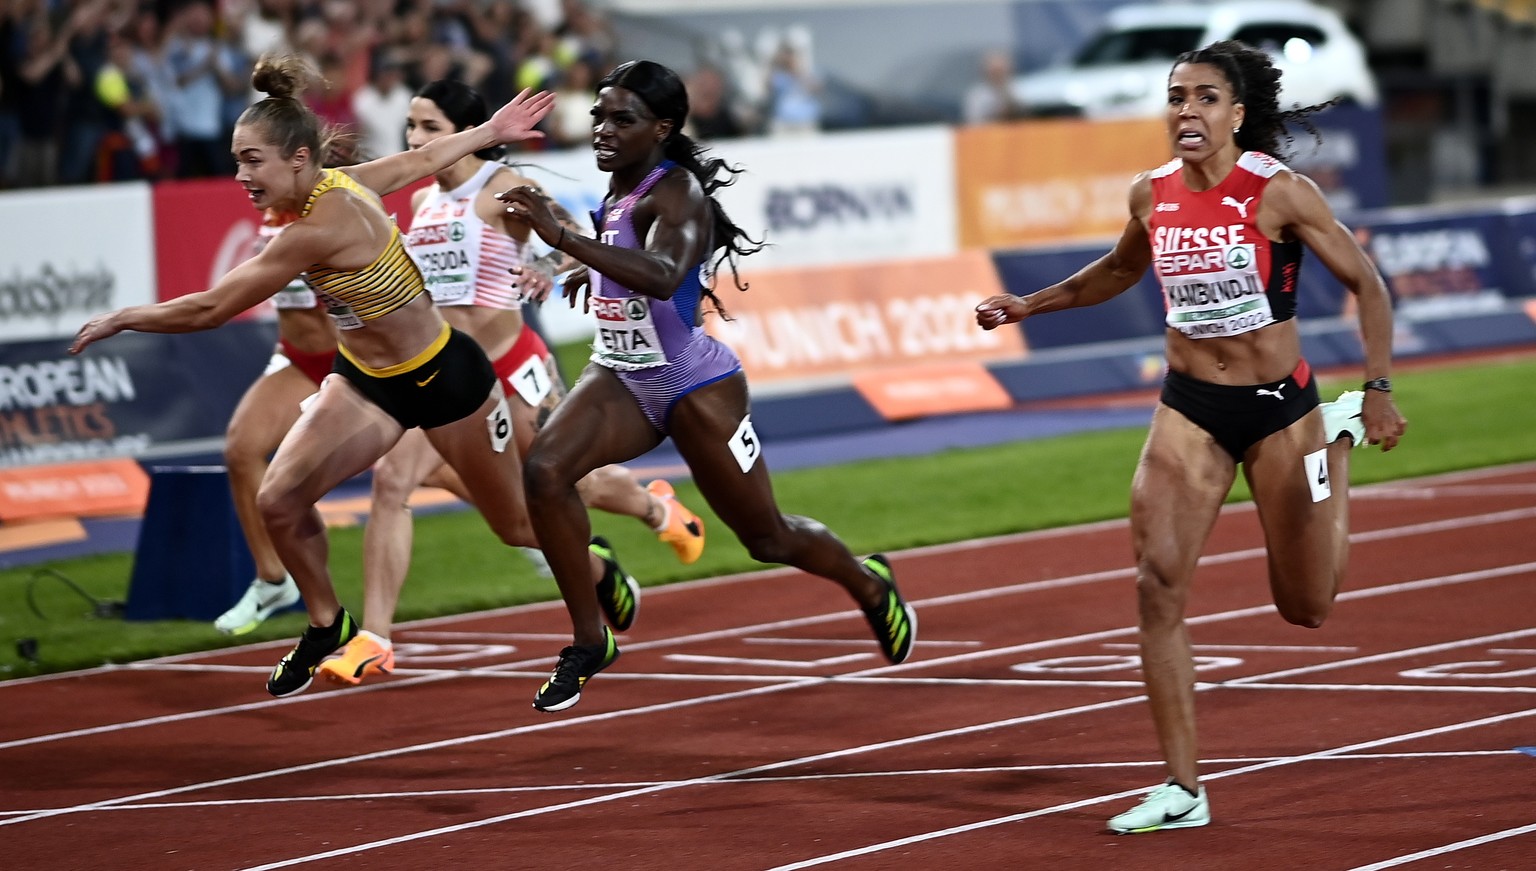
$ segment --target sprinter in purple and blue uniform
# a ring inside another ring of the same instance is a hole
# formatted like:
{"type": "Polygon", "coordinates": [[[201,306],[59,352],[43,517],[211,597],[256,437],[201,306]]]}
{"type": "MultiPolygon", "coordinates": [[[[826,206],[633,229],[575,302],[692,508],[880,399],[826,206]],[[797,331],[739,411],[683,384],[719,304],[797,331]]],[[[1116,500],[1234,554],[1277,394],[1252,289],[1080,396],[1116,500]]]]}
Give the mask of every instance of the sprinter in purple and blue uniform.
{"type": "Polygon", "coordinates": [[[688,110],[687,91],[673,70],[647,60],[622,64],[599,82],[592,112],[596,166],[610,174],[609,193],[594,220],[596,239],[565,233],[539,190],[519,186],[499,196],[548,243],[583,264],[565,282],[571,303],[582,289],[598,323],[591,364],[536,438],[525,463],[525,481],[534,527],[573,620],[574,639],[533,701],[538,710],[559,711],[576,704],[586,681],[619,657],[617,642],[604,624],[592,583],[583,573],[591,524],[574,485],[592,469],[637,458],[670,436],[711,508],[759,561],[787,564],[837,582],[859,604],[890,662],[908,658],[916,633],[916,616],[898,592],[888,561],[879,554],[860,560],[821,522],[780,512],[751,418],[747,384],[736,354],[701,329],[703,298],[720,307],[707,281],[720,265],[759,248],[728,218],[711,194],[739,172],[707,154],[682,131],[688,110]]]}

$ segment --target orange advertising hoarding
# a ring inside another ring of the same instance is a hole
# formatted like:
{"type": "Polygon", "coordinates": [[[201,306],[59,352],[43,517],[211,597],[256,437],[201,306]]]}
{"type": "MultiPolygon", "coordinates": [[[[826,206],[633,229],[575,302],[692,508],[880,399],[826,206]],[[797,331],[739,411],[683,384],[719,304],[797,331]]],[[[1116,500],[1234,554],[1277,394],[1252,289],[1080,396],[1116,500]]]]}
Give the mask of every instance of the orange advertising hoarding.
{"type": "Polygon", "coordinates": [[[0,469],[0,521],[5,523],[49,517],[83,517],[137,514],[143,511],[148,497],[149,481],[147,473],[133,459],[113,459],[0,469]]]}
{"type": "Polygon", "coordinates": [[[902,367],[948,364],[1024,357],[1023,333],[1016,329],[981,330],[974,321],[974,306],[985,297],[1002,292],[992,260],[985,252],[969,251],[946,257],[852,265],[781,269],[742,275],[751,286],[747,293],[736,293],[728,274],[721,275],[715,286],[732,321],[711,315],[706,321],[708,330],[739,353],[747,376],[756,385],[795,380],[846,379],[863,372],[902,367]]]}
{"type": "Polygon", "coordinates": [[[1158,119],[1100,121],[1052,119],[965,127],[956,130],[957,207],[961,247],[1003,249],[1035,244],[1118,235],[1129,218],[1128,195],[1133,176],[1167,161],[1169,149],[1164,123],[1158,119]]]}

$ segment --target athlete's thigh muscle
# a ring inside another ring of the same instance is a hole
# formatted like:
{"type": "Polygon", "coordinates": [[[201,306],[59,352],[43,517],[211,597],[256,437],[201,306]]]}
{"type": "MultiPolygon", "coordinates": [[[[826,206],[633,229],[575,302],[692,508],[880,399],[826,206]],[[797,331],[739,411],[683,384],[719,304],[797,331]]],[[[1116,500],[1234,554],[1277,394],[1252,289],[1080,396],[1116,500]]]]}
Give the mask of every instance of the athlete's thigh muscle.
{"type": "Polygon", "coordinates": [[[716,514],[743,540],[769,535],[784,522],[774,496],[761,442],[750,425],[747,384],[743,373],[738,373],[700,388],[686,395],[674,406],[670,419],[671,437],[693,474],[695,483],[716,514]]]}
{"type": "Polygon", "coordinates": [[[1314,409],[1305,417],[1252,447],[1245,460],[1245,472],[1264,531],[1270,557],[1271,583],[1279,589],[1292,585],[1333,584],[1335,563],[1342,536],[1346,535],[1348,475],[1334,475],[1324,441],[1320,410],[1314,409]]]}
{"type": "Polygon", "coordinates": [[[301,496],[313,504],[337,485],[368,468],[398,441],[404,430],[388,414],[368,400],[340,375],[327,376],[317,394],[282,441],[263,482],[262,490],[301,496]]]}
{"type": "Polygon", "coordinates": [[[1132,530],[1138,564],[1159,574],[1166,583],[1185,584],[1190,580],[1201,551],[1236,475],[1236,464],[1205,430],[1168,406],[1158,404],[1132,484],[1132,530]]]}

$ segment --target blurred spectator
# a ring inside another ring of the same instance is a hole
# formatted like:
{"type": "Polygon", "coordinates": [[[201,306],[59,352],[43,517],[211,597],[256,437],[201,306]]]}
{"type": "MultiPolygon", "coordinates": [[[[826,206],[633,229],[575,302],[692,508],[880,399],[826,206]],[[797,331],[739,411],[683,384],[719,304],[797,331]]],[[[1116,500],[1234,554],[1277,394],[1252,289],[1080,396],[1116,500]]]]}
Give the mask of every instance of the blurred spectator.
{"type": "Polygon", "coordinates": [[[690,76],[686,86],[689,99],[688,132],[695,139],[706,141],[738,137],[746,134],[745,128],[738,120],[727,97],[726,81],[720,70],[712,65],[705,64],[701,66],[690,76]]]}
{"type": "Polygon", "coordinates": [[[213,37],[214,11],[209,0],[191,0],[180,8],[171,21],[165,52],[166,62],[175,80],[166,111],[175,132],[177,176],[184,178],[201,177],[231,173],[234,166],[228,152],[228,132],[223,125],[225,96],[246,88],[249,69],[233,69],[220,43],[213,37]]]}
{"type": "Polygon", "coordinates": [[[174,165],[174,145],[175,135],[168,109],[175,90],[174,79],[164,55],[164,33],[161,19],[153,4],[145,4],[138,9],[125,27],[129,57],[127,75],[130,80],[142,84],[146,92],[146,99],[156,106],[156,122],[152,130],[158,147],[157,171],[162,174],[174,165]]]}
{"type": "Polygon", "coordinates": [[[773,58],[768,77],[769,105],[769,132],[774,135],[801,135],[820,130],[822,106],[820,102],[821,84],[812,70],[808,54],[808,35],[798,36],[792,33],[783,38],[773,58]]]}
{"type": "Polygon", "coordinates": [[[617,41],[608,20],[591,9],[584,0],[562,0],[562,23],[553,29],[560,43],[556,55],[557,61],[563,68],[578,58],[586,59],[593,67],[596,74],[607,74],[606,64],[614,55],[617,41]]]}
{"type": "Polygon", "coordinates": [[[530,89],[539,90],[551,87],[556,83],[559,69],[556,59],[558,41],[554,33],[541,27],[531,27],[525,32],[520,41],[522,59],[517,68],[514,85],[517,90],[530,89]]]}
{"type": "Polygon", "coordinates": [[[589,62],[583,59],[575,59],[560,76],[555,107],[546,121],[546,132],[554,148],[570,148],[590,143],[593,129],[591,112],[595,97],[593,86],[597,77],[589,62]]]}
{"type": "Polygon", "coordinates": [[[98,73],[94,85],[94,95],[111,119],[97,154],[98,164],[93,173],[94,179],[108,181],[155,178],[160,174],[160,141],[155,133],[161,111],[148,86],[135,72],[132,43],[123,34],[114,34],[110,42],[107,62],[98,73]]]}
{"type": "Polygon", "coordinates": [[[223,15],[226,22],[236,19],[241,21],[240,30],[243,50],[249,57],[258,58],[266,52],[280,52],[291,48],[290,34],[297,21],[298,0],[224,0],[223,15]]]}
{"type": "Polygon", "coordinates": [[[358,125],[359,145],[365,160],[405,151],[404,129],[413,91],[405,84],[403,71],[399,63],[390,56],[381,54],[375,62],[373,73],[369,80],[352,95],[351,108],[358,125]]]}
{"type": "MultiPolygon", "coordinates": [[[[227,147],[233,122],[255,97],[248,79],[255,60],[267,52],[298,52],[310,60],[330,84],[306,94],[330,121],[357,124],[361,148],[382,153],[399,149],[407,96],[425,82],[452,77],[477,88],[494,107],[511,100],[521,83],[561,90],[563,121],[549,121],[550,142],[584,143],[589,133],[590,83],[611,68],[617,39],[609,20],[593,0],[0,0],[0,188],[139,176],[194,177],[233,171],[227,147]],[[158,154],[144,154],[153,142],[158,154]]],[[[727,94],[766,90],[765,65],[760,65],[750,88],[727,81],[727,94]]]]}
{"type": "MultiPolygon", "coordinates": [[[[325,124],[334,129],[351,134],[358,133],[357,119],[353,111],[353,95],[346,87],[346,71],[344,59],[335,54],[327,54],[321,60],[318,79],[310,84],[303,96],[304,101],[325,124]]],[[[338,143],[337,162],[348,163],[354,162],[356,155],[351,151],[361,145],[352,136],[338,143]]]]}
{"type": "Polygon", "coordinates": [[[1013,66],[1012,57],[1005,51],[999,50],[986,53],[982,59],[981,68],[982,78],[968,89],[963,99],[962,116],[966,124],[977,124],[1009,120],[1025,117],[1026,107],[1017,98],[1012,91],[1013,66]]]}
{"type": "Polygon", "coordinates": [[[71,18],[56,31],[41,0],[22,0],[24,19],[18,41],[21,46],[20,85],[18,93],[19,136],[16,159],[16,183],[21,186],[51,185],[57,182],[59,146],[67,91],[80,83],[80,72],[69,55],[71,18]]]}
{"type": "Polygon", "coordinates": [[[13,186],[15,176],[14,159],[20,134],[19,92],[23,84],[21,74],[21,59],[25,45],[24,3],[6,2],[0,5],[0,189],[13,186]]]}
{"type": "Polygon", "coordinates": [[[59,181],[64,184],[82,184],[91,180],[98,147],[113,121],[111,114],[96,98],[94,90],[97,77],[107,62],[109,35],[121,23],[109,20],[114,0],[81,0],[70,14],[69,58],[79,77],[71,82],[65,97],[63,136],[59,160],[59,181]]]}

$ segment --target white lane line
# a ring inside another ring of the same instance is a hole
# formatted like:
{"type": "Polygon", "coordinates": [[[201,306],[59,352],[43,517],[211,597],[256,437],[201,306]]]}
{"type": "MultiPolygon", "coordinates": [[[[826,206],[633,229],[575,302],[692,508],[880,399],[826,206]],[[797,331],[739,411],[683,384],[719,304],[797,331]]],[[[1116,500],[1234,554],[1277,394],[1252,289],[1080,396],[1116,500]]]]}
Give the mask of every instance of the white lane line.
{"type": "MultiPolygon", "coordinates": [[[[1103,795],[1035,810],[928,832],[778,866],[768,871],[795,871],[965,833],[1143,794],[1147,788],[1142,788],[1103,795]]],[[[1291,757],[1281,758],[1202,775],[1202,782],[1214,780],[1346,754],[1358,749],[1367,749],[1404,741],[1450,733],[1536,715],[1536,708],[1432,728],[1291,757]]]]}
{"type": "MultiPolygon", "coordinates": [[[[190,801],[149,802],[100,808],[99,811],[116,813],[166,809],[228,807],[297,802],[341,802],[521,794],[593,791],[675,785],[681,782],[675,781],[615,781],[506,787],[485,787],[294,796],[278,795],[268,797],[190,801]]],[[[1097,763],[1083,762],[985,766],[962,768],[895,769],[876,771],[833,772],[799,775],[746,776],[719,782],[724,786],[749,786],[770,783],[812,782],[911,777],[972,776],[976,775],[1158,768],[1165,764],[1160,760],[1129,760],[1097,763]]],[[[1517,756],[1522,754],[1513,750],[1464,750],[1391,753],[1367,753],[1332,756],[1318,761],[1349,762],[1412,761],[1517,756]]],[[[1202,768],[1282,760],[1290,757],[1268,756],[1239,757],[1203,759],[1198,762],[1202,768]]],[[[33,808],[21,810],[0,810],[0,817],[35,813],[59,808],[33,808]]]]}
{"type": "Polygon", "coordinates": [[[1375,871],[1395,867],[1430,858],[1526,834],[1536,833],[1536,823],[1494,833],[1406,855],[1364,866],[1359,866],[1351,871],[1375,871]]]}
{"type": "MultiPolygon", "coordinates": [[[[1299,645],[1249,645],[1227,644],[1190,644],[1192,651],[1227,651],[1284,652],[1343,652],[1348,653],[1357,652],[1359,648],[1355,646],[1299,645]]],[[[1108,643],[1102,646],[1109,649],[1139,650],[1139,645],[1134,643],[1108,643]]]]}

